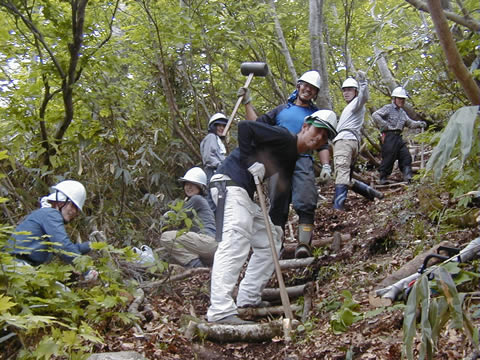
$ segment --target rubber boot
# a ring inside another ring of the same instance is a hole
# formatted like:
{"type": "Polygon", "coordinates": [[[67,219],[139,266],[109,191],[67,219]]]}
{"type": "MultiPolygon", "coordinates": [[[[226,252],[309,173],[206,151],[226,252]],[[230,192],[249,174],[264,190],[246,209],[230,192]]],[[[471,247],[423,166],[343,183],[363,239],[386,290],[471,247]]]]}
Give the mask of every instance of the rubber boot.
{"type": "Polygon", "coordinates": [[[312,237],[313,229],[313,224],[298,224],[298,236],[299,244],[295,250],[295,258],[305,258],[313,256],[310,247],[312,237]]]}
{"type": "Polygon", "coordinates": [[[381,199],[385,196],[380,192],[371,187],[364,183],[356,180],[355,179],[352,186],[352,190],[357,193],[372,201],[377,197],[377,198],[381,199]]]}
{"type": "Polygon", "coordinates": [[[344,211],[344,204],[346,200],[349,186],[344,184],[338,184],[340,185],[335,185],[335,194],[333,206],[334,209],[344,211]]]}
{"type": "Polygon", "coordinates": [[[411,182],[413,175],[412,168],[410,166],[406,166],[403,170],[403,180],[408,183],[412,183],[411,182]]]}

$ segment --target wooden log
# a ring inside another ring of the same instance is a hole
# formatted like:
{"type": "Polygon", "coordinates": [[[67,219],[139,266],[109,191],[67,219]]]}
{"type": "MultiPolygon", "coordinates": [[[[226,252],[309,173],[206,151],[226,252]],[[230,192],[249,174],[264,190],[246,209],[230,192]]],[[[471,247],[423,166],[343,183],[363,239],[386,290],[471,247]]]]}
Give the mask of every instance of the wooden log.
{"type": "Polygon", "coordinates": [[[315,258],[313,257],[307,257],[309,258],[293,259],[288,259],[280,260],[280,267],[282,270],[287,269],[291,269],[296,268],[305,267],[309,265],[313,262],[315,258]]]}
{"type": "MultiPolygon", "coordinates": [[[[246,308],[237,308],[238,312],[241,317],[264,317],[272,315],[276,315],[283,316],[284,314],[284,310],[283,306],[271,306],[269,307],[264,307],[256,308],[252,307],[246,308]]],[[[290,309],[294,312],[302,310],[302,306],[295,304],[291,304],[290,309]]]]}
{"type": "MultiPolygon", "coordinates": [[[[377,288],[383,288],[393,284],[400,280],[405,278],[409,276],[418,271],[423,264],[425,258],[430,254],[437,254],[438,248],[442,246],[450,247],[454,246],[450,242],[446,241],[442,241],[442,242],[436,245],[429,250],[422,253],[418,255],[413,259],[408,262],[399,269],[387,277],[379,283],[377,288]]],[[[432,265],[441,261],[442,260],[432,259],[429,263],[429,265],[432,265]]]]}
{"type": "Polygon", "coordinates": [[[145,296],[144,291],[140,288],[135,291],[134,296],[134,300],[131,304],[128,309],[128,312],[133,314],[140,318],[142,321],[146,321],[145,317],[139,310],[140,305],[142,304],[145,298],[145,296]]]}
{"type": "MultiPolygon", "coordinates": [[[[206,339],[211,341],[220,343],[239,342],[260,342],[269,341],[275,337],[282,337],[284,334],[283,320],[276,320],[268,323],[249,324],[241,325],[231,325],[200,322],[198,323],[190,322],[187,328],[190,339],[197,337],[200,339],[206,339]]],[[[300,323],[296,320],[292,320],[292,328],[295,328],[300,323]]]]}
{"type": "MultiPolygon", "coordinates": [[[[287,244],[287,242],[284,246],[282,258],[285,259],[290,259],[294,257],[295,249],[297,245],[296,243],[291,243],[287,244]]],[[[313,239],[311,245],[313,247],[315,247],[330,246],[334,239],[332,235],[331,237],[326,237],[318,239],[313,239]]],[[[349,234],[341,234],[341,243],[345,243],[351,240],[351,235],[349,234]]]]}
{"type": "MultiPolygon", "coordinates": [[[[275,288],[267,288],[262,291],[262,300],[268,301],[272,301],[279,300],[280,298],[280,293],[279,289],[275,288]]],[[[286,287],[288,297],[290,298],[294,298],[302,296],[304,291],[305,285],[304,283],[303,285],[299,285],[291,287],[286,287]]]]}
{"type": "Polygon", "coordinates": [[[304,292],[304,306],[301,321],[302,319],[302,323],[305,323],[307,320],[313,304],[313,301],[314,287],[312,282],[308,282],[305,287],[304,292]]]}

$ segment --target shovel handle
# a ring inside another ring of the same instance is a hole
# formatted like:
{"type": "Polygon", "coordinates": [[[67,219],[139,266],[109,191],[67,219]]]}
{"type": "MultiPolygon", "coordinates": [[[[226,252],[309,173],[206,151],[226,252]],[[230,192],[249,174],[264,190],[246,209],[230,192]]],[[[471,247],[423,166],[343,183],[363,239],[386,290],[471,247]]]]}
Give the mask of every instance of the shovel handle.
{"type": "MultiPolygon", "coordinates": [[[[226,136],[228,131],[241,103],[244,97],[244,95],[239,97],[238,97],[237,101],[230,117],[224,129],[222,136],[226,136]]],[[[250,73],[248,76],[246,81],[243,87],[248,88],[254,76],[254,73],[250,73]]]]}
{"type": "Polygon", "coordinates": [[[290,304],[289,298],[287,293],[282,274],[279,261],[271,228],[270,223],[270,219],[268,214],[262,185],[257,176],[254,177],[254,178],[258,195],[264,218],[268,237],[270,245],[272,252],[273,261],[275,266],[276,275],[279,286],[282,304],[286,318],[292,320],[294,319],[290,304]]]}

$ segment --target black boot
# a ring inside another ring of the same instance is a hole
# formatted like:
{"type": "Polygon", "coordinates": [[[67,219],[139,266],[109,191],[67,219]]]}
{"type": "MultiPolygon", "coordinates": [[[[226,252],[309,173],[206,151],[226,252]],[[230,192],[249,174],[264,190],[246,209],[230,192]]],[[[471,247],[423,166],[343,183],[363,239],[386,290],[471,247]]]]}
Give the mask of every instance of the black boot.
{"type": "Polygon", "coordinates": [[[353,180],[352,190],[357,193],[372,201],[373,201],[375,197],[382,199],[384,195],[380,192],[371,187],[364,183],[356,180],[353,180]]]}
{"type": "Polygon", "coordinates": [[[411,183],[413,175],[412,168],[410,166],[406,166],[403,170],[403,180],[408,183],[411,183]]]}
{"type": "Polygon", "coordinates": [[[346,200],[348,191],[348,185],[342,184],[338,184],[340,185],[335,185],[335,195],[334,199],[333,208],[339,210],[344,211],[344,204],[346,200]]]}
{"type": "Polygon", "coordinates": [[[313,228],[313,224],[298,224],[298,241],[299,243],[295,250],[295,258],[304,258],[311,257],[312,254],[310,246],[312,238],[313,228]]]}

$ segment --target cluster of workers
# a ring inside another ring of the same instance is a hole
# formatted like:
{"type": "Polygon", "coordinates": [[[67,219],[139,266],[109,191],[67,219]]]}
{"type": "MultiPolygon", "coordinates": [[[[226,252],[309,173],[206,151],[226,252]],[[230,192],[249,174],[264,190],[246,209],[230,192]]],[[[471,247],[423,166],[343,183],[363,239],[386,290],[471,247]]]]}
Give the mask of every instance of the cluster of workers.
{"type": "MultiPolygon", "coordinates": [[[[271,228],[277,253],[281,250],[284,231],[291,202],[298,216],[298,245],[295,252],[297,258],[311,256],[311,243],[318,197],[313,152],[316,151],[321,164],[320,183],[335,178],[334,210],[344,211],[348,190],[352,190],[371,200],[383,197],[382,193],[363,183],[352,179],[352,169],[359,153],[362,128],[366,111],[365,106],[369,96],[367,80],[364,72],[358,71],[356,78],[347,78],[342,85],[343,96],[347,104],[339,119],[333,111],[317,108],[314,103],[321,86],[320,74],[313,70],[302,74],[287,102],[257,117],[248,88],[239,88],[238,95],[245,107],[246,119],[238,123],[238,145],[228,156],[223,140],[227,117],[220,113],[213,115],[208,122],[208,134],[201,143],[203,167],[190,168],[181,179],[186,198],[182,209],[195,220],[188,232],[173,230],[163,232],[160,239],[161,253],[170,262],[187,267],[212,266],[210,301],[207,316],[209,322],[232,324],[245,324],[250,322],[238,316],[238,307],[256,307],[269,305],[260,297],[274,270],[274,265],[267,227],[271,228]],[[256,184],[268,179],[270,203],[269,217],[265,218],[262,209],[254,200],[256,184]],[[251,251],[250,258],[236,298],[233,297],[234,288],[251,251]],[[331,167],[329,145],[333,145],[333,176],[331,167]]],[[[90,252],[89,243],[73,244],[65,231],[65,225],[80,213],[86,197],[86,191],[82,184],[73,180],[65,180],[53,187],[53,192],[41,199],[41,208],[32,212],[20,223],[8,243],[8,250],[21,264],[35,266],[48,262],[55,253],[66,262],[71,262],[75,256],[90,252]]],[[[411,157],[401,134],[404,127],[426,127],[425,122],[411,120],[403,109],[407,95],[403,88],[396,88],[392,93],[392,103],[384,106],[372,115],[382,134],[382,161],[379,171],[381,184],[385,184],[397,159],[405,181],[412,179],[411,157]]]]}

